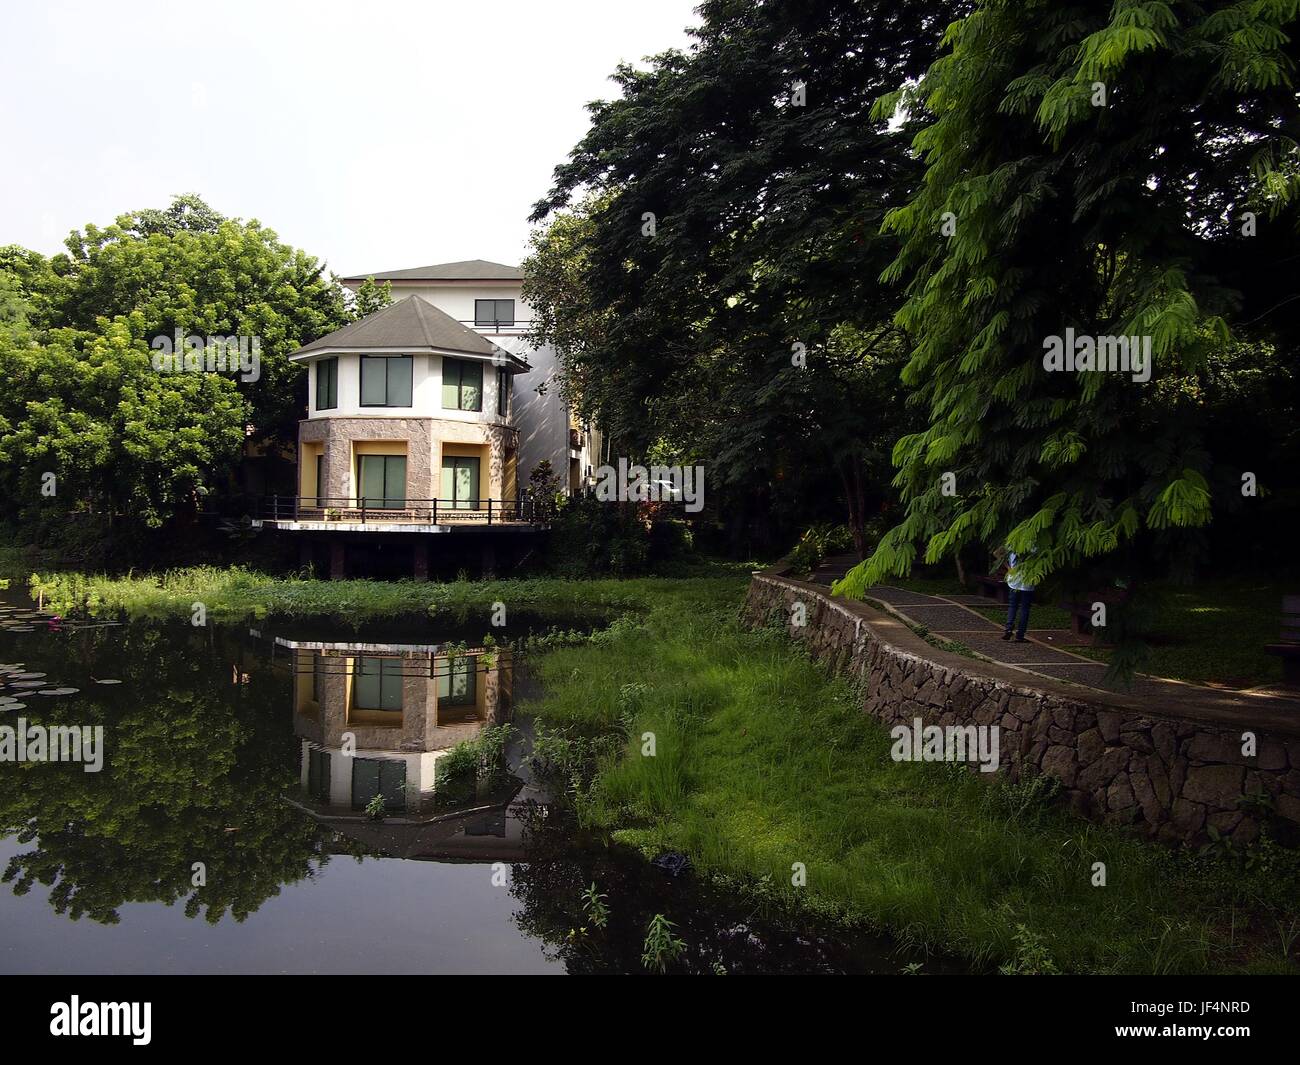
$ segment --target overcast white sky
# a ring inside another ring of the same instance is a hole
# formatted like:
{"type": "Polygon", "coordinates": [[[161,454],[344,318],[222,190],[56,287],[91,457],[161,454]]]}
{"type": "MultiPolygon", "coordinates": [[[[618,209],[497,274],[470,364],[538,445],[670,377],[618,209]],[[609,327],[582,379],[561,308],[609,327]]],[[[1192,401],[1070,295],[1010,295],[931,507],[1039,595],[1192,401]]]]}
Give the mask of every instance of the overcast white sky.
{"type": "Polygon", "coordinates": [[[22,3],[0,0],[5,47],[0,73],[0,114],[5,163],[0,169],[0,244],[17,243],[52,255],[70,231],[89,222],[104,225],[126,210],[166,205],[175,193],[197,192],[226,215],[258,219],[344,275],[473,258],[518,263],[525,250],[528,209],[548,188],[552,171],[586,130],[585,102],[615,93],[607,78],[617,63],[685,45],[695,0],[440,0],[336,3],[105,0],[22,3]]]}

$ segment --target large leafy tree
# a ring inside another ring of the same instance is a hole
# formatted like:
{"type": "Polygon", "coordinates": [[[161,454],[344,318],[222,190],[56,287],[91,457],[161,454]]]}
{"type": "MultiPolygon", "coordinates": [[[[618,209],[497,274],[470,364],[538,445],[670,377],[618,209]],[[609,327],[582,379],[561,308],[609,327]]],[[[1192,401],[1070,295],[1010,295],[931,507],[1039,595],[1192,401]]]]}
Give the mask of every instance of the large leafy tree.
{"type": "Polygon", "coordinates": [[[710,486],[730,493],[730,517],[742,527],[750,517],[770,526],[774,510],[838,496],[861,536],[868,485],[880,479],[864,463],[896,435],[895,373],[900,349],[889,320],[897,304],[877,278],[896,248],[878,229],[886,211],[905,202],[921,172],[903,131],[869,114],[876,97],[906,79],[920,76],[936,54],[943,27],[962,4],[819,2],[762,4],[712,0],[698,9],[702,22],[690,53],[665,52],[644,70],[622,65],[613,77],[622,95],[591,106],[591,129],[556,173],[555,187],[535,208],[534,221],[552,218],[527,266],[529,300],[538,311],[539,339],[555,344],[582,408],[600,419],[624,448],[643,454],[658,442],[710,464],[710,486]]]}
{"type": "Polygon", "coordinates": [[[72,513],[132,528],[155,527],[197,508],[201,494],[222,487],[249,440],[292,440],[302,405],[303,371],[286,358],[296,347],[343,324],[350,316],[342,288],[313,257],[283,244],[261,224],[224,218],[196,196],[179,197],[168,209],[128,213],[104,229],[91,225],[67,238],[67,252],[48,259],[22,248],[0,248],[0,320],[0,373],[7,385],[0,395],[0,490],[10,511],[58,525],[72,513]],[[173,338],[188,335],[257,338],[261,374],[255,382],[231,373],[161,373],[154,369],[152,343],[159,337],[173,338]]]}
{"type": "Polygon", "coordinates": [[[1216,462],[1205,443],[1211,405],[1241,364],[1241,343],[1294,358],[1300,314],[1294,295],[1300,120],[1295,84],[1300,8],[1294,0],[1227,2],[1116,0],[1111,4],[984,0],[946,35],[950,49],[916,85],[881,100],[878,115],[901,108],[927,122],[913,142],[927,169],[915,196],[885,220],[904,246],[884,276],[906,282],[908,299],[896,320],[915,340],[904,377],[929,419],[925,429],[901,438],[894,453],[907,516],[840,588],[856,595],[882,576],[905,574],[919,557],[933,562],[974,545],[1038,549],[1025,568],[1029,577],[1092,581],[1099,563],[1133,578],[1185,556],[1217,509],[1240,504],[1243,471],[1267,481],[1274,456],[1256,453],[1245,470],[1216,462]],[[1044,342],[1070,328],[1085,336],[1150,336],[1156,364],[1151,382],[1111,372],[1051,373],[1044,368],[1044,342]]]}

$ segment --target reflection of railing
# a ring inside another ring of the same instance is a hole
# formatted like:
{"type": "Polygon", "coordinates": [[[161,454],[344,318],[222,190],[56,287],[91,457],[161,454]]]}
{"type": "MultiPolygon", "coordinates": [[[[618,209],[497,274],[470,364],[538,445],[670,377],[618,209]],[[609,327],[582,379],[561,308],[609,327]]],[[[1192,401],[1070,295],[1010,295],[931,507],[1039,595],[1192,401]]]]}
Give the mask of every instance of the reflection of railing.
{"type": "Polygon", "coordinates": [[[377,497],[273,496],[264,499],[263,514],[267,520],[358,523],[377,522],[398,522],[430,524],[478,524],[535,523],[534,506],[531,500],[508,500],[485,498],[461,499],[400,499],[377,497]]]}

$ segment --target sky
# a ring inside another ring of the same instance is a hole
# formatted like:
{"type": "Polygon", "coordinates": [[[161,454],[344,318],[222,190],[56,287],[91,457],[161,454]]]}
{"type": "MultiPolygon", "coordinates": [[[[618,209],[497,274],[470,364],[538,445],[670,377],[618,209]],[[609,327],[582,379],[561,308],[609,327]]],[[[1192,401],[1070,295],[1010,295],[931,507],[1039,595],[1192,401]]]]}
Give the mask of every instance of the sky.
{"type": "Polygon", "coordinates": [[[0,166],[0,242],[57,254],[71,229],[108,224],[124,211],[166,206],[175,194],[196,192],[226,216],[257,219],[343,276],[474,258],[516,264],[526,252],[529,208],[549,189],[552,172],[587,130],[586,102],[615,95],[609,76],[617,64],[688,44],[695,0],[389,0],[374,4],[274,0],[215,2],[129,0],[25,3],[0,0],[6,48],[0,71],[0,114],[5,165],[0,166]]]}

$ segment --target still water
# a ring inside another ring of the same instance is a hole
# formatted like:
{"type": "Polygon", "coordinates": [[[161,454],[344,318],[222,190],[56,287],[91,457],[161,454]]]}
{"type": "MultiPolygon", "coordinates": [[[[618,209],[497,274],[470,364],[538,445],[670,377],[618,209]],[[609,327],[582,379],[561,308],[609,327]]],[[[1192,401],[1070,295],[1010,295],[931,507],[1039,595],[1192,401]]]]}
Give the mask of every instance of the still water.
{"type": "MultiPolygon", "coordinates": [[[[487,613],[435,622],[419,617],[357,627],[326,619],[195,626],[147,621],[53,627],[24,598],[9,592],[0,604],[0,727],[103,729],[103,768],[95,773],[74,762],[0,761],[0,973],[497,973],[644,972],[644,933],[656,913],[668,917],[683,945],[667,969],[688,972],[897,972],[913,958],[879,937],[820,933],[684,875],[674,877],[631,855],[583,840],[570,815],[528,768],[532,721],[520,708],[534,692],[525,657],[507,649],[511,639],[553,629],[592,628],[594,619],[516,614],[509,629],[492,629],[487,613]],[[456,745],[511,724],[503,771],[451,773],[456,745]],[[590,922],[582,892],[595,882],[610,913],[603,929],[590,922]]],[[[926,960],[927,972],[953,967],[926,960]]]]}

